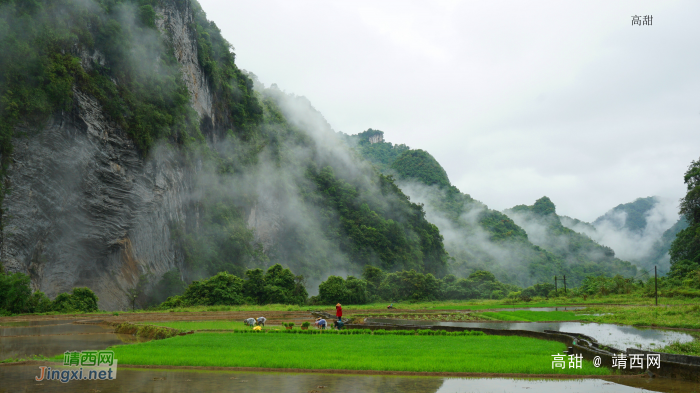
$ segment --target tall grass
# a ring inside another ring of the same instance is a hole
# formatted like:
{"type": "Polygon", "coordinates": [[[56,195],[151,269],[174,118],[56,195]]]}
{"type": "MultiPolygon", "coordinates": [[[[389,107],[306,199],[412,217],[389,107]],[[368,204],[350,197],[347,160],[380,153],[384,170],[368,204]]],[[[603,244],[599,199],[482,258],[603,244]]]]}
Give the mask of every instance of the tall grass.
{"type": "Polygon", "coordinates": [[[582,369],[552,369],[552,355],[564,352],[565,346],[561,343],[521,337],[471,335],[467,336],[427,335],[333,334],[205,333],[197,334],[112,348],[120,364],[143,365],[204,366],[319,369],[437,372],[534,373],[588,374],[605,375],[610,373],[609,369],[595,367],[585,360],[582,369]]]}

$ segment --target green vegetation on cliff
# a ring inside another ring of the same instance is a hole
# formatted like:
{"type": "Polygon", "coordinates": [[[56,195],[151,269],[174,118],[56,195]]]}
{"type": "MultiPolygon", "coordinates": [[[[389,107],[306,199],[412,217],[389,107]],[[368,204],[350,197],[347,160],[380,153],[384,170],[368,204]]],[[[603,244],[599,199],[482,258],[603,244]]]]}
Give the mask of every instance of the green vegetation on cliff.
{"type": "Polygon", "coordinates": [[[628,277],[635,277],[638,272],[636,267],[630,263],[616,258],[614,252],[611,248],[600,245],[588,237],[563,226],[558,215],[554,203],[547,197],[542,197],[531,206],[519,205],[505,211],[517,223],[531,234],[530,239],[533,243],[555,255],[565,261],[565,266],[563,273],[567,275],[568,282],[573,285],[579,285],[587,276],[604,274],[610,276],[618,274],[628,277]]]}
{"type": "Polygon", "coordinates": [[[691,162],[684,176],[684,182],[687,188],[687,192],[685,196],[681,201],[680,210],[680,214],[683,215],[688,223],[688,227],[680,231],[677,235],[670,248],[671,264],[671,268],[670,277],[677,279],[687,281],[687,285],[700,287],[700,159],[691,162]]]}
{"type": "Polygon", "coordinates": [[[647,197],[645,198],[637,198],[634,202],[619,205],[609,211],[604,215],[596,219],[593,223],[594,226],[599,226],[605,223],[619,229],[626,229],[633,232],[641,233],[647,225],[646,214],[659,203],[657,197],[647,197]],[[624,221],[616,218],[624,214],[624,221]]]}
{"type": "Polygon", "coordinates": [[[33,313],[56,312],[63,313],[86,312],[93,312],[98,310],[97,305],[98,297],[88,288],[75,288],[69,293],[61,293],[52,301],[41,291],[32,292],[30,286],[30,279],[28,275],[22,273],[4,274],[0,272],[0,316],[24,313],[33,313]]]}
{"type": "MultiPolygon", "coordinates": [[[[553,283],[554,275],[570,277],[572,283],[579,283],[586,275],[608,274],[635,274],[634,267],[626,263],[615,263],[611,265],[595,262],[582,250],[572,259],[569,251],[551,249],[535,242],[529,234],[509,216],[489,208],[451,184],[443,168],[430,154],[422,150],[412,150],[404,145],[397,146],[379,141],[370,144],[369,137],[384,134],[380,131],[371,129],[356,135],[346,136],[346,140],[364,157],[384,173],[396,176],[399,186],[410,194],[413,200],[424,203],[428,219],[437,224],[445,239],[445,247],[452,258],[451,271],[464,277],[477,270],[487,270],[493,272],[499,280],[506,283],[527,286],[537,283],[553,283]]],[[[559,224],[557,231],[576,237],[577,241],[604,253],[612,253],[611,249],[603,249],[588,239],[581,238],[559,224]]],[[[554,204],[540,203],[533,207],[533,213],[545,216],[554,213],[554,204]]]]}
{"type": "Polygon", "coordinates": [[[170,295],[183,289],[183,284],[222,272],[243,276],[246,271],[281,263],[317,283],[335,269],[360,272],[365,265],[376,265],[388,270],[414,269],[422,273],[444,274],[448,258],[438,229],[427,221],[422,207],[408,200],[390,177],[378,174],[357,161],[349,150],[323,141],[338,137],[306,99],[282,92],[274,86],[266,89],[236,66],[232,48],[195,0],[0,0],[0,133],[0,153],[5,169],[11,158],[13,138],[39,132],[54,116],[67,113],[78,114],[82,96],[96,99],[108,121],[125,131],[133,140],[144,161],[148,161],[155,145],[161,143],[181,153],[182,161],[194,171],[190,219],[171,222],[170,232],[185,262],[180,271],[160,280],[146,272],[144,279],[170,295]],[[173,37],[169,36],[170,17],[192,14],[194,22],[183,27],[193,31],[197,61],[204,74],[212,100],[211,116],[199,116],[191,106],[193,92],[188,91],[173,37]],[[255,226],[256,213],[265,219],[263,230],[255,226]]]}

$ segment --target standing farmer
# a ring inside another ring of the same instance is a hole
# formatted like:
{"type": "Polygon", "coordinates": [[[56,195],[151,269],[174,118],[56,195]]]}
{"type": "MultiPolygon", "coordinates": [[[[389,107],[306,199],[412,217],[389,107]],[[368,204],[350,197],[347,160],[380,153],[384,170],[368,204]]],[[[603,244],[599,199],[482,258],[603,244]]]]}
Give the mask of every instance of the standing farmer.
{"type": "Polygon", "coordinates": [[[336,315],[338,320],[341,320],[342,316],[342,308],[340,303],[339,302],[336,306],[336,315]]]}

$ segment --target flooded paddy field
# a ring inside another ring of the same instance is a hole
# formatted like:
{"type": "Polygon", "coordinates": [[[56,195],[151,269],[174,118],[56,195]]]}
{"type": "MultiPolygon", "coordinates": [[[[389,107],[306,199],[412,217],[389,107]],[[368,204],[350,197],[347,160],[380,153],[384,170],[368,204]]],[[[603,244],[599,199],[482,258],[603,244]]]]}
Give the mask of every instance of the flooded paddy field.
{"type": "Polygon", "coordinates": [[[42,320],[38,321],[23,321],[10,325],[4,322],[0,326],[0,361],[11,359],[26,358],[39,355],[49,357],[61,354],[67,351],[104,349],[110,346],[143,341],[131,335],[115,334],[112,327],[104,324],[92,324],[74,323],[78,320],[42,320]]]}
{"type": "Polygon", "coordinates": [[[402,325],[449,326],[511,330],[521,330],[542,332],[548,330],[583,334],[594,338],[601,344],[611,346],[619,349],[636,348],[650,350],[663,347],[673,342],[679,342],[683,343],[692,341],[694,337],[689,334],[673,330],[655,329],[642,329],[631,326],[623,326],[611,324],[607,324],[572,322],[451,322],[415,321],[386,318],[367,318],[366,322],[383,323],[402,325]]]}
{"type": "Polygon", "coordinates": [[[104,393],[113,392],[181,392],[202,391],[235,392],[263,391],[281,393],[287,392],[300,393],[333,393],[338,392],[361,393],[426,393],[521,392],[526,391],[548,393],[570,392],[575,393],[599,392],[614,393],[649,392],[670,392],[687,393],[700,391],[700,385],[676,380],[629,377],[556,379],[538,378],[464,377],[430,377],[408,376],[306,373],[253,372],[139,368],[119,367],[116,379],[109,381],[71,381],[65,384],[58,381],[34,381],[39,372],[39,363],[35,365],[22,365],[0,366],[0,392],[49,392],[100,391],[104,393]]]}

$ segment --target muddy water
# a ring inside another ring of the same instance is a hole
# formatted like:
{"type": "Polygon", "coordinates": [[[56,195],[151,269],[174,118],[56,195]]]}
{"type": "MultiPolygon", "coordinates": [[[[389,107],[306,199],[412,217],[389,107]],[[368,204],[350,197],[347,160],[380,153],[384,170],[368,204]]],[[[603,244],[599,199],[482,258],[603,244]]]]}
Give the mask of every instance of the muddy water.
{"type": "Polygon", "coordinates": [[[51,325],[55,325],[71,323],[77,320],[74,319],[69,320],[52,320],[30,321],[4,322],[0,322],[0,328],[9,327],[34,326],[51,325]]]}
{"type": "Polygon", "coordinates": [[[73,334],[94,333],[100,333],[111,332],[113,328],[107,328],[97,325],[73,324],[66,324],[39,326],[7,327],[0,328],[0,336],[34,336],[57,335],[73,334]]]}
{"type": "Polygon", "coordinates": [[[558,393],[563,391],[574,393],[600,392],[621,393],[646,391],[677,392],[681,393],[700,391],[700,385],[680,381],[656,379],[618,379],[614,380],[594,379],[561,379],[463,378],[384,376],[342,375],[335,374],[251,373],[241,372],[177,370],[131,369],[119,366],[116,379],[109,381],[71,381],[65,384],[58,381],[35,381],[40,366],[16,366],[0,366],[0,392],[65,392],[98,390],[104,392],[177,392],[208,391],[225,392],[254,392],[332,393],[337,392],[428,393],[507,392],[529,392],[558,393]]]}
{"type": "Polygon", "coordinates": [[[630,326],[621,326],[610,324],[585,323],[573,322],[525,322],[521,323],[499,322],[447,322],[425,321],[408,321],[408,320],[368,318],[366,322],[373,322],[399,324],[452,326],[496,329],[538,331],[549,330],[584,334],[594,338],[601,344],[611,346],[623,350],[630,348],[652,349],[663,347],[673,342],[688,342],[694,340],[691,335],[676,331],[656,329],[641,329],[630,326]]]}
{"type": "Polygon", "coordinates": [[[134,336],[128,335],[115,334],[111,328],[97,325],[76,324],[70,323],[56,324],[60,321],[40,321],[54,323],[49,325],[28,325],[8,327],[0,327],[0,360],[15,358],[27,358],[33,355],[41,355],[50,357],[61,354],[67,351],[104,349],[110,346],[134,342],[138,341],[134,336]]]}
{"type": "Polygon", "coordinates": [[[56,336],[36,336],[14,337],[0,337],[0,360],[12,358],[27,358],[33,355],[42,355],[48,357],[52,357],[68,351],[97,350],[106,348],[110,346],[131,343],[135,342],[134,337],[130,335],[125,335],[110,333],[103,334],[68,335],[56,336]]]}

